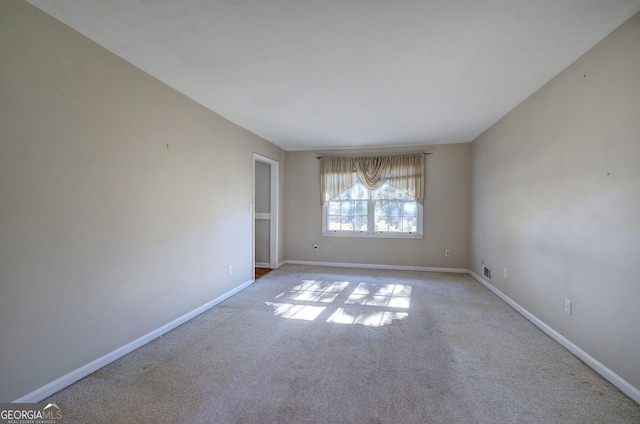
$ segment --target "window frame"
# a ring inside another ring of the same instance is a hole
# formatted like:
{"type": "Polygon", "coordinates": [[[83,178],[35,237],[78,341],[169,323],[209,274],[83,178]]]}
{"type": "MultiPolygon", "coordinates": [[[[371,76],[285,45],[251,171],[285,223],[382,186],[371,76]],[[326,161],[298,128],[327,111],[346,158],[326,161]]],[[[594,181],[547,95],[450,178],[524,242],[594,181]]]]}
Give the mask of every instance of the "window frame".
{"type": "Polygon", "coordinates": [[[377,199],[374,197],[375,190],[370,190],[366,188],[368,195],[367,203],[368,221],[368,231],[356,231],[334,230],[329,230],[329,210],[330,200],[322,205],[322,236],[335,237],[353,237],[376,238],[414,239],[423,239],[423,205],[414,200],[417,206],[417,231],[408,233],[407,232],[375,231],[375,203],[377,199]]]}

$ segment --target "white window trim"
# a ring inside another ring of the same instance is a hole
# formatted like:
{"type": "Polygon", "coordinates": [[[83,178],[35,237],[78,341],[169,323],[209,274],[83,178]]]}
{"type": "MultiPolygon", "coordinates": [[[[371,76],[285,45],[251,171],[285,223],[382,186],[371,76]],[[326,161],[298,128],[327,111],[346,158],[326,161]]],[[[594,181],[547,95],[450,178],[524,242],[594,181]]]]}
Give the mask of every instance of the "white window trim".
{"type": "Polygon", "coordinates": [[[384,232],[377,232],[372,230],[364,232],[329,230],[327,226],[328,222],[328,214],[329,202],[326,202],[322,207],[322,236],[333,237],[350,237],[373,238],[384,238],[407,239],[423,239],[423,205],[417,202],[418,210],[418,230],[414,233],[384,232]]]}

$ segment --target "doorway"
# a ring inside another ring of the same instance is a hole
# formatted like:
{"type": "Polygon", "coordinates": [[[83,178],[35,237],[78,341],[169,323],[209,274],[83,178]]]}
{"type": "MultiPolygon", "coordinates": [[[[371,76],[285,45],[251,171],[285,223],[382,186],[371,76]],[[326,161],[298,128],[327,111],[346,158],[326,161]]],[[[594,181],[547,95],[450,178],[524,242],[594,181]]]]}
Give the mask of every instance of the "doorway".
{"type": "Polygon", "coordinates": [[[279,163],[273,160],[258,154],[254,154],[253,181],[253,232],[253,260],[254,272],[253,279],[256,279],[255,268],[277,269],[278,265],[278,211],[279,163]]]}

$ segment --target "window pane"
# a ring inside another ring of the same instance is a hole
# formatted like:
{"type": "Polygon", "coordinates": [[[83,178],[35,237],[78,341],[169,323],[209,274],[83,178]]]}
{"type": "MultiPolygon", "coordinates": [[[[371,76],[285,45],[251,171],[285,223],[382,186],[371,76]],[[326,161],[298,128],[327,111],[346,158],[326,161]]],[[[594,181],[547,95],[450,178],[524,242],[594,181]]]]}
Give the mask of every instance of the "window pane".
{"type": "Polygon", "coordinates": [[[406,232],[413,232],[411,233],[417,232],[417,218],[415,217],[404,217],[403,220],[403,231],[406,232]]]}
{"type": "Polygon", "coordinates": [[[389,192],[389,197],[390,199],[394,199],[411,200],[412,198],[404,192],[400,190],[395,187],[390,185],[389,192]]]}
{"type": "Polygon", "coordinates": [[[401,206],[399,202],[397,201],[389,201],[389,215],[394,216],[400,216],[401,214],[401,206]]]}
{"type": "Polygon", "coordinates": [[[401,198],[401,196],[402,192],[394,187],[392,186],[390,186],[388,197],[392,199],[396,199],[401,198]]]}
{"type": "Polygon", "coordinates": [[[388,230],[388,231],[395,232],[401,232],[402,230],[402,217],[393,216],[388,218],[389,225],[388,230]]]}
{"type": "Polygon", "coordinates": [[[352,199],[354,195],[354,187],[351,187],[340,194],[340,195],[336,197],[336,200],[345,200],[352,199]]]}
{"type": "Polygon", "coordinates": [[[364,199],[364,200],[368,199],[368,191],[363,185],[359,184],[358,184],[354,186],[354,194],[353,198],[356,199],[364,199]]]}
{"type": "Polygon", "coordinates": [[[418,227],[418,217],[419,207],[415,200],[396,188],[390,185],[388,179],[380,189],[371,192],[362,185],[359,179],[355,176],[355,185],[330,201],[327,207],[327,227],[329,231],[359,232],[408,233],[417,233],[418,227]],[[369,222],[373,219],[374,229],[369,228],[369,222]]]}
{"type": "Polygon", "coordinates": [[[350,231],[354,230],[355,226],[354,217],[355,216],[351,215],[344,216],[344,214],[341,218],[341,230],[350,231]]]}
{"type": "Polygon", "coordinates": [[[384,200],[380,200],[375,202],[375,213],[376,217],[378,216],[382,216],[387,215],[388,209],[388,201],[384,200]]]}
{"type": "Polygon", "coordinates": [[[388,194],[389,188],[389,181],[387,180],[379,189],[374,192],[374,198],[379,199],[384,199],[389,198],[389,192],[388,194]]]}
{"type": "Polygon", "coordinates": [[[387,220],[385,216],[376,216],[375,221],[375,231],[388,231],[388,225],[387,220]]]}
{"type": "Polygon", "coordinates": [[[342,201],[341,204],[341,214],[344,215],[352,214],[354,211],[354,205],[352,201],[342,201]]]}
{"type": "Polygon", "coordinates": [[[365,214],[364,216],[357,216],[355,217],[356,225],[356,230],[362,231],[364,232],[368,231],[368,218],[365,214]]]}
{"type": "Polygon", "coordinates": [[[367,201],[357,201],[355,205],[355,213],[358,215],[367,215],[367,209],[368,211],[367,205],[367,201]]]}
{"type": "Polygon", "coordinates": [[[410,215],[411,216],[417,215],[417,203],[415,202],[403,202],[403,215],[406,216],[410,215]]]}

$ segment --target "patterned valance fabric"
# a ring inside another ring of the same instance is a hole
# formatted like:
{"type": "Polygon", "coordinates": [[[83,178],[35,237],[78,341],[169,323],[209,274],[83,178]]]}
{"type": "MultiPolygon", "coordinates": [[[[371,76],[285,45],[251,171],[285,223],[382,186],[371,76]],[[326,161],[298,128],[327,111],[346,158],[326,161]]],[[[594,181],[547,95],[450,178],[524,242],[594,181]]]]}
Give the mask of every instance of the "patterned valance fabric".
{"type": "Polygon", "coordinates": [[[354,180],[353,173],[354,171],[352,158],[327,158],[323,157],[320,161],[320,168],[321,202],[323,204],[339,195],[342,192],[350,188],[354,185],[354,180]]]}
{"type": "Polygon", "coordinates": [[[354,158],[354,166],[356,174],[365,187],[370,190],[375,190],[381,187],[388,177],[391,167],[391,161],[390,157],[372,157],[368,158],[354,158]]]}
{"type": "Polygon", "coordinates": [[[423,205],[424,198],[424,154],[412,154],[414,155],[370,157],[353,158],[347,157],[323,157],[320,161],[321,204],[323,204],[337,196],[354,185],[354,171],[364,186],[371,190],[379,189],[389,177],[391,185],[401,190],[423,205]]]}

